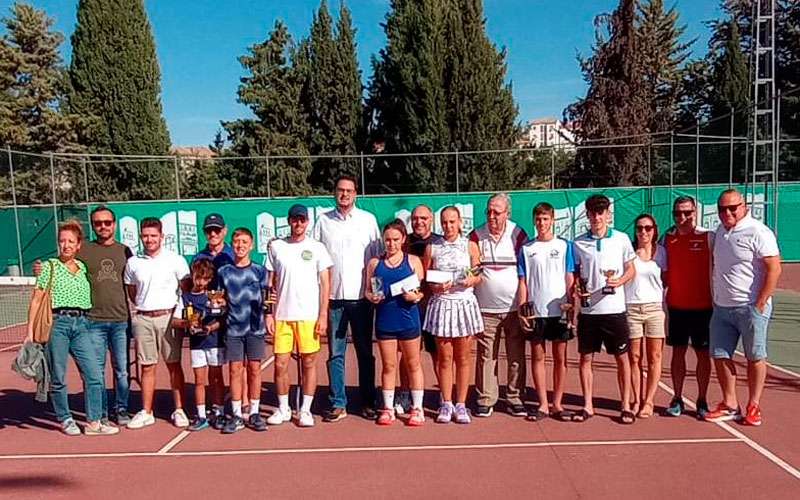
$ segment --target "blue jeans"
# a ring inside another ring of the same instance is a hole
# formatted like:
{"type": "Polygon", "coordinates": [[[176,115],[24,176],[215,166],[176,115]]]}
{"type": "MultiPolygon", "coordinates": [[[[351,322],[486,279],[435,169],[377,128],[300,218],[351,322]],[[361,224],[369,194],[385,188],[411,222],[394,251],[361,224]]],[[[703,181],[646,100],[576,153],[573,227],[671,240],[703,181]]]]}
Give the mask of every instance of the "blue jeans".
{"type": "Polygon", "coordinates": [[[345,408],[347,404],[347,399],[345,387],[345,357],[347,342],[347,329],[349,324],[356,353],[358,365],[359,389],[362,405],[372,407],[375,403],[375,360],[372,348],[373,320],[373,306],[365,299],[359,300],[331,300],[329,315],[329,353],[328,368],[330,383],[330,403],[333,408],[345,408]]]}
{"type": "Polygon", "coordinates": [[[55,413],[59,422],[64,422],[72,417],[68,401],[68,393],[66,383],[68,355],[72,356],[80,371],[84,382],[84,392],[87,422],[95,422],[101,419],[103,385],[100,371],[97,365],[94,347],[87,333],[88,320],[84,317],[74,317],[54,315],[54,321],[50,340],[47,344],[47,357],[51,374],[50,395],[55,413]]]}
{"type": "Polygon", "coordinates": [[[88,322],[88,332],[96,353],[96,360],[101,376],[103,386],[102,397],[102,417],[109,417],[108,393],[105,383],[106,352],[110,350],[115,383],[115,400],[114,412],[127,410],[129,396],[128,361],[129,340],[128,333],[128,322],[111,322],[89,320],[88,322]]]}
{"type": "Polygon", "coordinates": [[[767,358],[767,332],[773,305],[768,304],[763,313],[759,311],[752,305],[733,307],[714,306],[710,327],[710,352],[712,357],[716,359],[732,359],[739,340],[741,338],[744,354],[748,361],[758,361],[767,358]]]}

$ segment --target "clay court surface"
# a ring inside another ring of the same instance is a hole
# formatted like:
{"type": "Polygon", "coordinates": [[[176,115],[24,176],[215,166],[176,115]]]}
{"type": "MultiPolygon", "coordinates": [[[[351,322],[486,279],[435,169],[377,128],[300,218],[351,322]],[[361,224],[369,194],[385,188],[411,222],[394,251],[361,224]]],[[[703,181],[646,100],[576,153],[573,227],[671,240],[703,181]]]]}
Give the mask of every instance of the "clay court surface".
{"type": "MultiPolygon", "coordinates": [[[[6,498],[200,498],[260,494],[275,498],[329,496],[340,498],[493,498],[502,495],[557,498],[797,498],[800,493],[800,435],[797,431],[797,413],[800,408],[800,351],[797,333],[800,322],[800,292],[782,291],[776,298],[776,310],[771,333],[770,355],[780,367],[770,368],[763,404],[765,424],[760,427],[697,422],[693,413],[677,418],[656,416],[627,427],[616,422],[619,410],[613,358],[598,354],[595,365],[595,417],[585,423],[563,423],[548,419],[536,424],[498,412],[489,419],[476,419],[468,426],[434,424],[432,417],[438,401],[429,357],[425,355],[427,423],[423,428],[405,428],[401,422],[384,429],[353,414],[340,423],[324,424],[319,416],[328,403],[324,360],[320,360],[320,386],[314,408],[318,423],[314,429],[301,429],[290,423],[259,434],[246,429],[228,437],[210,429],[196,433],[180,431],[167,422],[171,407],[165,368],[159,370],[156,425],[137,431],[124,430],[112,437],[68,437],[58,432],[49,406],[33,403],[33,387],[8,369],[16,352],[12,345],[0,353],[0,495],[6,498]]],[[[566,403],[575,410],[582,404],[577,374],[577,357],[572,344],[566,403]]],[[[266,415],[277,405],[270,358],[265,361],[262,406],[266,415]]],[[[71,404],[81,422],[83,405],[79,376],[73,367],[70,382],[71,404]]],[[[668,404],[672,393],[667,362],[657,401],[657,414],[668,404]]],[[[355,358],[351,347],[347,359],[352,409],[357,408],[355,358]]],[[[130,403],[135,412],[140,406],[139,387],[134,382],[130,403]]],[[[685,396],[692,400],[696,386],[690,373],[685,396]]],[[[746,381],[740,377],[739,396],[746,402],[746,381]]],[[[189,395],[192,390],[187,351],[185,359],[189,395]]],[[[716,383],[712,380],[710,401],[718,401],[716,383]]],[[[536,399],[529,388],[530,405],[536,399]]],[[[501,358],[501,384],[505,377],[501,358]]]]}

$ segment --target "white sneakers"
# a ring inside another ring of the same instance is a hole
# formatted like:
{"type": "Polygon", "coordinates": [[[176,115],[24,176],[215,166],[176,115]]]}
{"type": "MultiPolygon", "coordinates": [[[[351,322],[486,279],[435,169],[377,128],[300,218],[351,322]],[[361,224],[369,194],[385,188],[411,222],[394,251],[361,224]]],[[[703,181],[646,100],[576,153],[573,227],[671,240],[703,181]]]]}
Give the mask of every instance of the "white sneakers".
{"type": "Polygon", "coordinates": [[[291,409],[288,408],[284,409],[278,408],[267,419],[267,423],[270,425],[279,425],[291,421],[292,415],[291,409]]]}
{"type": "MultiPolygon", "coordinates": [[[[144,410],[140,410],[131,420],[127,425],[127,429],[138,429],[155,424],[155,419],[152,413],[149,413],[144,410]]],[[[184,416],[185,419],[185,413],[184,416]]]]}
{"type": "Polygon", "coordinates": [[[189,426],[190,422],[187,416],[182,408],[178,408],[172,413],[170,418],[174,426],[180,428],[185,428],[189,426]]]}
{"type": "Polygon", "coordinates": [[[311,412],[305,411],[300,411],[298,419],[298,425],[301,427],[313,427],[315,423],[314,418],[311,412]]]}
{"type": "Polygon", "coordinates": [[[100,423],[97,427],[93,428],[88,425],[84,428],[84,434],[87,436],[95,436],[110,435],[114,435],[119,433],[119,428],[104,423],[100,423]]]}

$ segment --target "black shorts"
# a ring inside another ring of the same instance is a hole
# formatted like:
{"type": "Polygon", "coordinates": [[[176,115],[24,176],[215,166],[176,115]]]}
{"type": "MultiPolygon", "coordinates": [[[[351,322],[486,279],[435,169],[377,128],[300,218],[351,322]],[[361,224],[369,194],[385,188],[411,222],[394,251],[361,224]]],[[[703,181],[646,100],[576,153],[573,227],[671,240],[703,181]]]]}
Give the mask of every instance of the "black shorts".
{"type": "Polygon", "coordinates": [[[626,312],[616,314],[606,314],[594,315],[580,314],[578,324],[578,349],[580,354],[596,353],[601,351],[601,346],[605,345],[606,352],[612,355],[618,355],[626,353],[629,349],[629,329],[626,312]]]}
{"type": "Polygon", "coordinates": [[[226,361],[230,362],[233,361],[260,361],[264,359],[266,350],[265,343],[265,335],[254,335],[248,334],[243,336],[227,336],[225,344],[226,348],[226,361]]]}
{"type": "Polygon", "coordinates": [[[416,329],[409,330],[392,332],[387,332],[376,330],[375,335],[377,340],[381,341],[392,340],[406,341],[407,340],[414,340],[420,336],[420,330],[416,329]]]}
{"type": "Polygon", "coordinates": [[[560,321],[560,317],[538,317],[534,319],[533,330],[530,332],[526,332],[526,338],[532,342],[537,343],[546,341],[559,342],[565,342],[574,338],[574,334],[572,330],[566,327],[568,326],[560,321]]]}
{"type": "Polygon", "coordinates": [[[691,345],[696,349],[709,349],[709,339],[710,323],[713,310],[685,310],[668,308],[668,330],[666,340],[666,344],[670,346],[685,347],[689,345],[691,339],[691,345]]]}

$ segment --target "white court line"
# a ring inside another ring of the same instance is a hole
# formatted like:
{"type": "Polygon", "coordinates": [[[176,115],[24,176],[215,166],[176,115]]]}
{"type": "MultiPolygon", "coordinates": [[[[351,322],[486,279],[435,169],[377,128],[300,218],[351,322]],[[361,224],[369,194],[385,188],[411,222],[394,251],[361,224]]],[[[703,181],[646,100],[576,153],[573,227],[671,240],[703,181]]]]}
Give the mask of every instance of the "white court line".
{"type": "Polygon", "coordinates": [[[20,343],[15,345],[9,346],[2,348],[0,348],[0,352],[3,352],[13,350],[18,348],[22,346],[23,344],[20,343]]]}
{"type": "MultiPolygon", "coordinates": [[[[797,479],[800,479],[800,471],[755,441],[731,426],[726,422],[715,422],[715,424],[750,447],[776,465],[797,479]]],[[[659,380],[659,386],[673,397],[675,395],[674,390],[663,382],[659,380]]],[[[696,406],[695,402],[685,397],[682,398],[691,409],[696,410],[696,406]]]]}
{"type": "MultiPolygon", "coordinates": [[[[183,430],[166,444],[162,448],[155,453],[161,455],[167,454],[171,450],[191,434],[188,430],[183,430]]],[[[260,369],[263,371],[265,369],[274,361],[275,357],[274,355],[269,358],[261,363],[260,369]]]]}
{"type": "Polygon", "coordinates": [[[330,453],[399,452],[471,450],[518,449],[559,447],[592,447],[646,445],[672,445],[738,443],[743,440],[739,438],[700,438],[696,439],[656,439],[609,441],[577,441],[477,444],[447,445],[424,445],[357,447],[302,448],[249,450],[197,451],[172,452],[164,454],[156,452],[100,453],[66,454],[0,455],[0,460],[53,459],[115,458],[144,457],[171,457],[265,455],[330,453]]]}
{"type": "MultiPolygon", "coordinates": [[[[779,372],[798,378],[800,378],[800,374],[793,371],[768,362],[766,362],[767,366],[774,369],[779,372]]],[[[735,350],[735,354],[739,355],[746,360],[746,357],[743,352],[739,351],[740,350],[735,350]]]]}

